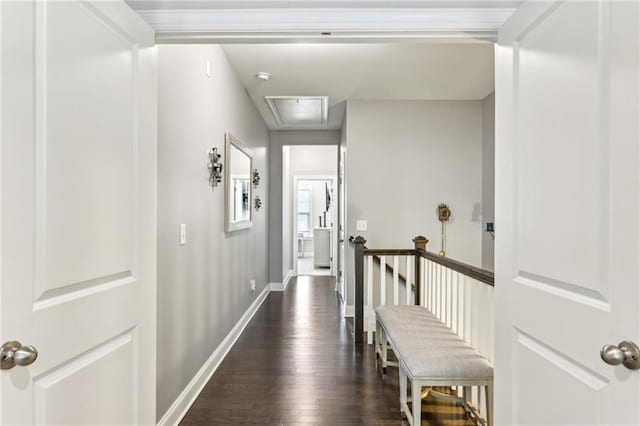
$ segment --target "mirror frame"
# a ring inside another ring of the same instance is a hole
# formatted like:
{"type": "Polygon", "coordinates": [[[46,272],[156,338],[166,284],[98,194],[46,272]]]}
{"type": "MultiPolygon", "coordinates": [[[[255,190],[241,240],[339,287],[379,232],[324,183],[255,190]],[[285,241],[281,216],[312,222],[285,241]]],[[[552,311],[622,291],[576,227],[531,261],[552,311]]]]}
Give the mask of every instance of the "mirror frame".
{"type": "Polygon", "coordinates": [[[251,228],[253,224],[253,210],[251,202],[253,193],[251,182],[251,174],[253,170],[253,152],[237,138],[230,133],[225,133],[225,195],[224,199],[225,233],[251,228]],[[231,152],[232,146],[236,148],[249,157],[249,173],[248,177],[249,181],[249,220],[234,222],[231,221],[230,202],[230,185],[232,181],[231,176],[231,152]]]}

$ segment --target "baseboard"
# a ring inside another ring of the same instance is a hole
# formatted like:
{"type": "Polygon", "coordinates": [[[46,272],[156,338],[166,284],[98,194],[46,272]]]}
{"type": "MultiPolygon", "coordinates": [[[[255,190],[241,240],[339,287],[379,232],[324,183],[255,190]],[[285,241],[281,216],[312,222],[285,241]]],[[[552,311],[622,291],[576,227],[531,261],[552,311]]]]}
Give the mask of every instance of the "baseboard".
{"type": "Polygon", "coordinates": [[[268,295],[271,287],[267,285],[254,301],[229,333],[201,368],[158,422],[158,426],[171,426],[178,425],[189,409],[226,356],[268,295]]]}
{"type": "Polygon", "coordinates": [[[345,318],[350,317],[354,317],[355,315],[355,306],[353,305],[345,305],[344,310],[344,316],[345,318]]]}
{"type": "Polygon", "coordinates": [[[285,277],[281,283],[277,282],[273,282],[269,284],[271,291],[277,292],[281,292],[285,291],[290,281],[293,276],[293,270],[289,270],[285,277]]]}

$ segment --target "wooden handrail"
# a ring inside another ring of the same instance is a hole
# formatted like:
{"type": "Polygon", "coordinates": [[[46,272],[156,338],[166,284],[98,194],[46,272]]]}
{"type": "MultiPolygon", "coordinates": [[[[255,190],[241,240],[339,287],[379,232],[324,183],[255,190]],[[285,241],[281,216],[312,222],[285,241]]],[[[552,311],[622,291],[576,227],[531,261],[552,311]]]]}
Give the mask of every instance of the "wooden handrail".
{"type": "Polygon", "coordinates": [[[415,249],[370,249],[364,248],[364,255],[377,256],[405,256],[416,255],[417,253],[415,249]]]}
{"type": "MultiPolygon", "coordinates": [[[[370,249],[365,246],[363,254],[366,256],[404,256],[417,255],[456,271],[491,286],[495,286],[494,272],[477,267],[452,259],[424,250],[420,249],[370,249]]],[[[349,241],[353,246],[355,238],[351,235],[349,241]]],[[[394,268],[387,264],[387,271],[391,268],[391,274],[394,268]]],[[[379,257],[376,264],[379,264],[379,257]]]]}
{"type": "Polygon", "coordinates": [[[491,286],[495,286],[494,281],[494,273],[490,271],[470,265],[445,257],[440,256],[437,254],[429,252],[425,250],[417,250],[417,253],[422,257],[456,271],[491,286]]]}

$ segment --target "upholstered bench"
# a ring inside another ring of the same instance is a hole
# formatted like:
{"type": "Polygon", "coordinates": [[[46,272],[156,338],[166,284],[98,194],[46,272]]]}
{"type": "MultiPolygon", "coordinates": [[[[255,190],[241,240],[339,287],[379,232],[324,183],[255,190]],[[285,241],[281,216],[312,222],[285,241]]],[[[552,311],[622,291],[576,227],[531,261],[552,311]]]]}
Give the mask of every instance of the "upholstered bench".
{"type": "Polygon", "coordinates": [[[437,396],[458,400],[480,420],[490,426],[492,422],[493,376],[493,367],[481,354],[470,346],[428,310],[419,306],[381,306],[376,309],[376,351],[382,359],[384,369],[393,363],[389,362],[386,355],[388,342],[398,360],[400,383],[400,400],[401,410],[412,425],[420,425],[421,417],[421,403],[424,387],[443,386],[463,386],[463,398],[432,391],[437,396]],[[476,409],[468,404],[468,392],[471,386],[485,387],[487,413],[486,420],[481,419],[476,409]],[[407,379],[411,380],[411,391],[412,411],[407,406],[407,379]]]}

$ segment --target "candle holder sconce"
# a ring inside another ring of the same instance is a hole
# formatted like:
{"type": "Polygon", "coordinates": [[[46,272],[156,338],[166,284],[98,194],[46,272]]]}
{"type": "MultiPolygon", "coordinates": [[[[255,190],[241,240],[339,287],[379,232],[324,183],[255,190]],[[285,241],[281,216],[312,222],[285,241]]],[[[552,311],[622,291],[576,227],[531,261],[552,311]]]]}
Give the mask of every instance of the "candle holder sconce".
{"type": "Polygon", "coordinates": [[[217,148],[213,147],[208,152],[208,156],[209,162],[207,163],[207,167],[209,171],[209,182],[213,189],[222,181],[222,177],[223,165],[221,161],[221,156],[218,152],[217,148]]]}

